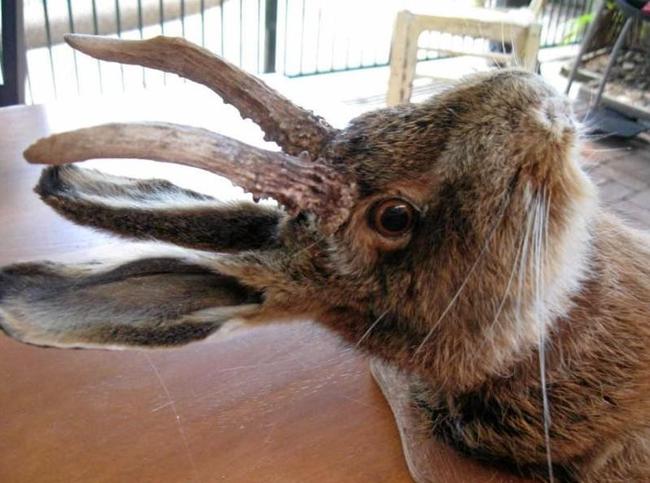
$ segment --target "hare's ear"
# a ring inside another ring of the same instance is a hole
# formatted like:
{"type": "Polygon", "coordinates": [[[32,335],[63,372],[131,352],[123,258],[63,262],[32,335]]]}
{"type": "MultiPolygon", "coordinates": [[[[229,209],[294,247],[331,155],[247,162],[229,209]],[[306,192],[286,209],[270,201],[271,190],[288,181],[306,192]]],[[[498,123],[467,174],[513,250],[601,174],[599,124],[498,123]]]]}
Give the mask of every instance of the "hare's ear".
{"type": "Polygon", "coordinates": [[[271,248],[277,245],[277,231],[283,214],[279,209],[250,202],[222,203],[209,196],[179,187],[165,180],[155,179],[135,179],[109,175],[96,170],[80,168],[72,165],[45,168],[35,189],[41,199],[63,216],[76,223],[111,232],[125,237],[139,239],[154,239],[196,249],[220,251],[234,251],[271,248]]]}
{"type": "Polygon", "coordinates": [[[37,345],[61,347],[87,347],[108,346],[114,348],[129,346],[142,346],[157,347],[180,345],[206,337],[218,329],[227,321],[255,310],[259,296],[239,284],[232,278],[215,273],[199,265],[173,258],[148,258],[108,269],[99,265],[65,266],[46,263],[38,264],[21,264],[7,267],[0,271],[0,328],[9,335],[21,341],[37,345]]]}

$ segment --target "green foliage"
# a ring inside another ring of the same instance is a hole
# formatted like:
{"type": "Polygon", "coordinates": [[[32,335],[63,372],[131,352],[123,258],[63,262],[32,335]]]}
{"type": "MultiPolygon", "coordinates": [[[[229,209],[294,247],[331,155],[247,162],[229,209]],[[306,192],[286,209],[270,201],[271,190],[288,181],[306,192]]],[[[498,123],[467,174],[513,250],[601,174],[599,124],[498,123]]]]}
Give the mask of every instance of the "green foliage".
{"type": "MultiPolygon", "coordinates": [[[[589,25],[596,19],[596,12],[592,11],[570,20],[571,25],[567,33],[562,40],[562,45],[567,45],[578,42],[579,39],[586,30],[589,25]]],[[[615,0],[607,0],[606,5],[606,9],[611,12],[617,8],[615,0]]]]}
{"type": "Polygon", "coordinates": [[[595,18],[595,14],[592,12],[581,15],[578,17],[571,20],[571,25],[568,32],[564,37],[562,41],[562,45],[568,45],[574,43],[576,43],[588,26],[595,18]]]}

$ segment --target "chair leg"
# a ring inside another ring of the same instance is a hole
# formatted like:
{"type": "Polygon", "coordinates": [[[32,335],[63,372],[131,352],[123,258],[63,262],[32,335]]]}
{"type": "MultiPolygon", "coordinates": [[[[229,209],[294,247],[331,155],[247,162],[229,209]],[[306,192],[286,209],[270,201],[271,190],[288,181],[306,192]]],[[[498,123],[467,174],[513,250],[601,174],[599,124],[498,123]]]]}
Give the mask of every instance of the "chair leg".
{"type": "Polygon", "coordinates": [[[402,11],[398,13],[395,24],[391,46],[390,63],[390,74],[387,101],[387,106],[394,106],[409,101],[411,94],[412,84],[415,74],[417,59],[417,43],[419,32],[416,26],[416,19],[414,15],[408,11],[402,11]]]}
{"type": "Polygon", "coordinates": [[[520,58],[521,67],[532,72],[535,72],[537,68],[537,59],[539,50],[541,33],[541,24],[537,23],[533,23],[528,29],[525,38],[520,58]]]}
{"type": "Polygon", "coordinates": [[[594,11],[596,12],[592,21],[589,25],[581,42],[580,48],[571,70],[565,90],[565,94],[569,94],[572,84],[576,77],[583,55],[591,42],[592,38],[597,31],[601,16],[606,6],[605,0],[598,0],[598,3],[594,11]]]}
{"type": "Polygon", "coordinates": [[[634,21],[634,17],[628,17],[622,29],[610,54],[610,58],[605,71],[599,85],[595,100],[593,106],[594,109],[599,107],[602,97],[609,75],[627,36],[630,29],[634,21]]]}

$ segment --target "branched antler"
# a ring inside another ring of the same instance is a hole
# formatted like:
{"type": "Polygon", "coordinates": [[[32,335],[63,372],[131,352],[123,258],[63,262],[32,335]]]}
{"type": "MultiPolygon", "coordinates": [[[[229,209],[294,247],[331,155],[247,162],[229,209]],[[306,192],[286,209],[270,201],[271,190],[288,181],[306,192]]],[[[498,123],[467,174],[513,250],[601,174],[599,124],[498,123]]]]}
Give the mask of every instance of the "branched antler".
{"type": "Polygon", "coordinates": [[[66,42],[74,48],[98,59],[126,64],[135,64],[176,74],[206,86],[220,95],[225,102],[233,104],[244,118],[250,118],[262,128],[266,135],[264,139],[274,141],[287,153],[297,155],[306,150],[314,159],[319,156],[325,143],[337,132],[320,117],[297,106],[253,76],[204,49],[181,38],[159,37],[141,41],[123,40],[75,34],[65,36],[66,42]]]}
{"type": "Polygon", "coordinates": [[[200,128],[164,123],[137,123],[127,124],[113,123],[57,134],[40,140],[25,151],[25,158],[32,163],[58,165],[99,158],[137,158],[178,163],[203,169],[224,176],[256,197],[270,197],[281,203],[292,215],[302,210],[313,212],[322,220],[323,226],[327,231],[334,231],[346,218],[353,199],[353,187],[348,184],[342,174],[330,167],[323,161],[313,162],[279,152],[273,152],[253,147],[222,135],[200,128]]]}

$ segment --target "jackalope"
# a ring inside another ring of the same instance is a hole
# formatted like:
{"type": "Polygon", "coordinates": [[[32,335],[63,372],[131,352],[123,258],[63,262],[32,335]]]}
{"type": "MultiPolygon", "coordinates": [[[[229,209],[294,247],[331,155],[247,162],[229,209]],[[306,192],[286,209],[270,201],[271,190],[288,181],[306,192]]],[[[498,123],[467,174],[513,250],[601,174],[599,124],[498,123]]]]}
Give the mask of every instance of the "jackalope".
{"type": "Polygon", "coordinates": [[[412,475],[420,482],[436,477],[428,459],[428,440],[442,440],[460,452],[531,477],[565,481],[650,481],[650,239],[604,212],[598,205],[595,189],[576,156],[577,132],[567,101],[532,74],[510,69],[471,76],[426,102],[379,110],[355,118],[346,129],[336,130],[234,66],[183,40],[160,37],[140,42],[74,35],[66,39],[71,46],[98,59],[141,65],[180,75],[209,87],[259,125],[284,152],[262,150],[202,129],[161,123],[109,124],[51,136],[32,145],[24,154],[29,162],[55,165],[45,169],[35,190],[48,205],[74,222],[137,239],[156,239],[189,248],[184,257],[139,259],[117,266],[28,263],[5,267],[0,274],[0,321],[6,334],[30,344],[60,347],[176,346],[207,337],[233,318],[249,322],[311,317],[374,358],[373,371],[394,410],[412,475]],[[230,205],[163,181],[120,178],[67,164],[93,158],[142,158],[190,165],[225,176],[258,198],[273,198],[279,208],[244,202],[230,205]]]}

